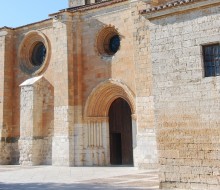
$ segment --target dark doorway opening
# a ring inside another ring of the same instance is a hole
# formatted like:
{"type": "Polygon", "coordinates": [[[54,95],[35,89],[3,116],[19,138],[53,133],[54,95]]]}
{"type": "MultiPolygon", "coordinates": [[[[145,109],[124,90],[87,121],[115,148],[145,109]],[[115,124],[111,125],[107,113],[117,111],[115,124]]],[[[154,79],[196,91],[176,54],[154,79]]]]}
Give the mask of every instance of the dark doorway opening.
{"type": "Polygon", "coordinates": [[[113,165],[133,165],[133,157],[132,136],[132,127],[131,110],[129,105],[124,99],[120,98],[119,98],[114,101],[110,107],[109,112],[109,121],[110,143],[110,163],[113,165]]]}
{"type": "Polygon", "coordinates": [[[122,163],[122,151],[121,138],[121,134],[119,133],[115,133],[113,132],[109,135],[111,135],[110,137],[111,143],[110,141],[111,147],[111,164],[121,165],[122,163]]]}

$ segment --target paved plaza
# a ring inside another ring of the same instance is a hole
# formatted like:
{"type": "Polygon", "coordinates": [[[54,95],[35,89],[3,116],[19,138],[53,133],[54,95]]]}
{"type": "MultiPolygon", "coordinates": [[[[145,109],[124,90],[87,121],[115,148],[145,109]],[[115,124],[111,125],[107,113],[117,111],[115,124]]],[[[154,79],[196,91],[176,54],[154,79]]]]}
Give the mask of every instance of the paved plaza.
{"type": "Polygon", "coordinates": [[[10,166],[0,166],[0,190],[35,190],[39,189],[54,190],[79,190],[77,189],[93,190],[97,189],[102,190],[102,189],[107,190],[114,189],[112,190],[120,189],[133,190],[137,189],[148,190],[153,190],[158,189],[158,176],[157,171],[153,170],[139,170],[133,167],[62,167],[44,166],[32,167],[10,166]]]}

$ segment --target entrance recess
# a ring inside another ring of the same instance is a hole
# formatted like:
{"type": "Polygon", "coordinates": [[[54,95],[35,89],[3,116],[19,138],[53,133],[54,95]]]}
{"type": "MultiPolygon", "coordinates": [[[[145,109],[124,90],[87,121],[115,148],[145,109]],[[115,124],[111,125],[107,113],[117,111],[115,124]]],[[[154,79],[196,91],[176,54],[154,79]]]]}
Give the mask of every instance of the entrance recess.
{"type": "Polygon", "coordinates": [[[109,121],[110,143],[110,163],[113,165],[133,165],[133,158],[132,137],[132,127],[131,110],[129,105],[124,99],[120,98],[118,98],[112,103],[110,108],[109,111],[109,121]]]}

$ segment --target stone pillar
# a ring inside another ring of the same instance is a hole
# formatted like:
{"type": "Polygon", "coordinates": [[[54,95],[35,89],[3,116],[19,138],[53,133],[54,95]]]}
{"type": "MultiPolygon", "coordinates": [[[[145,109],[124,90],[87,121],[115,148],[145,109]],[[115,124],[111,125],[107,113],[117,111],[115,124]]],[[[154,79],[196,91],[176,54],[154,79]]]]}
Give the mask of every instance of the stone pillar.
{"type": "Polygon", "coordinates": [[[103,133],[103,147],[105,152],[104,156],[105,162],[106,165],[110,165],[110,144],[109,129],[109,119],[107,116],[106,118],[102,118],[102,123],[103,131],[102,135],[103,133]]]}
{"type": "Polygon", "coordinates": [[[74,65],[73,56],[73,28],[72,15],[65,13],[61,15],[60,20],[54,20],[53,26],[54,30],[54,45],[52,50],[54,54],[54,61],[55,59],[54,66],[56,68],[54,72],[54,135],[52,145],[52,164],[60,166],[74,166],[74,84],[73,80],[74,74],[73,63],[74,65]]]}
{"type": "Polygon", "coordinates": [[[0,164],[8,164],[13,163],[16,159],[13,150],[12,146],[15,147],[14,145],[17,144],[16,138],[12,135],[14,135],[12,129],[12,121],[13,117],[12,113],[13,97],[13,74],[14,52],[14,37],[13,32],[14,31],[9,28],[5,27],[1,29],[0,30],[0,164]],[[12,142],[13,140],[13,143],[9,143],[12,142]]]}
{"type": "Polygon", "coordinates": [[[54,114],[54,135],[52,145],[52,163],[53,165],[62,166],[73,166],[74,164],[74,136],[70,135],[70,133],[69,129],[71,124],[73,125],[73,116],[72,118],[73,113],[73,109],[70,108],[72,107],[65,106],[61,106],[59,107],[55,107],[54,114]]]}
{"type": "Polygon", "coordinates": [[[43,77],[39,76],[41,77],[35,77],[27,80],[20,85],[21,89],[20,100],[20,137],[19,141],[20,157],[20,161],[19,161],[21,165],[37,165],[41,163],[42,159],[41,150],[43,146],[42,137],[42,120],[43,100],[42,91],[41,78],[43,77]]]}
{"type": "Polygon", "coordinates": [[[158,158],[156,136],[155,113],[155,109],[153,91],[153,85],[152,64],[150,55],[151,55],[149,44],[150,35],[148,30],[146,30],[147,26],[149,25],[148,21],[139,14],[139,10],[143,10],[150,6],[148,1],[137,1],[133,0],[131,3],[131,17],[134,22],[133,25],[133,30],[134,42],[133,40],[134,48],[134,59],[135,69],[136,99],[136,113],[137,117],[136,121],[137,133],[137,145],[134,149],[134,162],[135,166],[142,168],[158,168],[158,158]]]}

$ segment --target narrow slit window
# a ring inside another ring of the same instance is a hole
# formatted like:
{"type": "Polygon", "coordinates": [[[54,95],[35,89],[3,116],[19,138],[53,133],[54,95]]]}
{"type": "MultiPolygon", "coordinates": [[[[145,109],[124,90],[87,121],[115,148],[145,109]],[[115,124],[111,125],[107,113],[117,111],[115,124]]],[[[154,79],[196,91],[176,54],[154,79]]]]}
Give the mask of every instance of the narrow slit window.
{"type": "Polygon", "coordinates": [[[212,44],[214,45],[209,45],[203,46],[203,57],[204,63],[205,77],[218,76],[220,76],[220,44],[212,44]]]}

